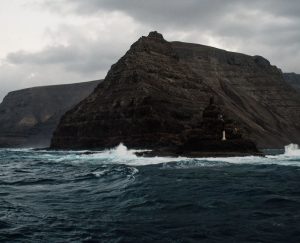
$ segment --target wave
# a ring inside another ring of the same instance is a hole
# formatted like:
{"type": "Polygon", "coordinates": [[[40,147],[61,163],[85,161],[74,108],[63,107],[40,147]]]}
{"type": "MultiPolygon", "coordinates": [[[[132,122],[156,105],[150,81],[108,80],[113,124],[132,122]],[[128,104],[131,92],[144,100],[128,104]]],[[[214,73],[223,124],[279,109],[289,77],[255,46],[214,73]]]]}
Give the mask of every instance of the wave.
{"type": "Polygon", "coordinates": [[[140,166],[162,164],[166,165],[167,164],[172,167],[185,168],[209,166],[222,166],[236,164],[273,165],[271,164],[293,166],[300,166],[300,150],[298,145],[292,144],[285,146],[285,153],[278,155],[268,155],[264,157],[255,156],[216,158],[211,157],[207,158],[197,158],[175,157],[141,157],[136,155],[135,152],[150,151],[148,150],[137,150],[129,149],[123,144],[120,145],[112,149],[101,151],[90,151],[86,150],[78,151],[53,151],[45,150],[39,151],[27,149],[21,150],[23,149],[12,150],[15,159],[18,155],[18,152],[22,154],[23,159],[25,157],[29,159],[38,159],[41,161],[48,162],[80,164],[84,163],[103,164],[121,164],[131,166],[140,166]],[[25,154],[21,152],[26,152],[25,154]]]}
{"type": "Polygon", "coordinates": [[[77,163],[84,163],[88,162],[91,163],[114,164],[124,164],[130,166],[139,166],[163,164],[163,168],[173,167],[179,168],[208,167],[245,164],[254,165],[271,165],[300,166],[300,153],[298,145],[289,145],[285,147],[285,153],[281,155],[272,155],[264,157],[257,156],[235,157],[227,157],[221,158],[217,157],[201,158],[173,157],[141,157],[134,154],[137,152],[148,151],[146,150],[137,150],[129,149],[122,143],[115,148],[107,150],[88,153],[79,153],[75,155],[71,153],[67,156],[56,158],[56,161],[71,161],[77,163]]]}
{"type": "Polygon", "coordinates": [[[286,146],[285,147],[285,151],[284,155],[289,156],[299,156],[300,158],[300,149],[298,144],[291,144],[286,146]]]}
{"type": "Polygon", "coordinates": [[[23,149],[7,149],[3,152],[10,152],[5,156],[10,156],[14,159],[21,158],[31,159],[33,160],[38,159],[39,161],[48,162],[65,163],[80,164],[84,163],[103,164],[122,164],[132,166],[138,166],[160,164],[169,162],[173,162],[185,160],[188,160],[188,158],[178,157],[142,157],[135,154],[136,152],[140,152],[151,151],[149,150],[139,150],[129,149],[122,143],[114,148],[101,151],[82,150],[78,151],[62,150],[45,150],[23,149]]]}
{"type": "Polygon", "coordinates": [[[129,149],[122,143],[115,148],[98,152],[86,155],[82,155],[81,158],[89,160],[103,160],[115,163],[121,164],[125,164],[133,166],[151,165],[156,164],[160,164],[168,162],[174,162],[179,161],[186,160],[189,158],[179,157],[144,157],[138,156],[134,153],[139,152],[143,152],[148,151],[150,150],[139,150],[129,149]]]}

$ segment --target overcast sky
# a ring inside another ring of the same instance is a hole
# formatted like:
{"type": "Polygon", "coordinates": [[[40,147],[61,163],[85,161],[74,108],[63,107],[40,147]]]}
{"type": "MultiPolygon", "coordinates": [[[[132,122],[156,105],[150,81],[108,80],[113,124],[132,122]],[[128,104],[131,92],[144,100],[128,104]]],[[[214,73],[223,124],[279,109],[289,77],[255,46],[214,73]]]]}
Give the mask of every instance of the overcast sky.
{"type": "Polygon", "coordinates": [[[163,0],[6,0],[0,0],[0,27],[1,31],[0,40],[0,102],[7,92],[27,87],[65,83],[70,83],[104,78],[110,66],[118,60],[140,36],[147,35],[150,30],[157,30],[163,34],[168,41],[177,40],[205,44],[228,50],[241,52],[252,55],[262,55],[286,72],[300,72],[300,0],[163,0]]]}

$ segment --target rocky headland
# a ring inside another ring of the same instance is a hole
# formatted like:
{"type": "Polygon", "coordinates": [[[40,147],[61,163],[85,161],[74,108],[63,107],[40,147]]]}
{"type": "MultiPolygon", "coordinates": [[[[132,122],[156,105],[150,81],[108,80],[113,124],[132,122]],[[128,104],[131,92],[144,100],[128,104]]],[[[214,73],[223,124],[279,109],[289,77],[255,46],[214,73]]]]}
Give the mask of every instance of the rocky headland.
{"type": "Polygon", "coordinates": [[[257,153],[254,142],[261,148],[278,148],[291,142],[300,143],[300,99],[298,93],[286,83],[280,70],[263,57],[240,54],[202,45],[179,42],[168,42],[158,32],[152,32],[146,37],[141,37],[119,61],[111,67],[104,81],[98,85],[94,92],[64,115],[54,133],[51,144],[52,149],[71,149],[92,148],[103,149],[113,147],[122,142],[130,148],[145,148],[164,153],[172,152],[192,155],[196,153],[222,154],[239,153],[246,154],[257,153]],[[212,106],[221,111],[222,115],[228,121],[226,142],[222,141],[222,133],[219,128],[215,128],[215,124],[208,122],[209,99],[214,96],[214,102],[212,106]],[[232,133],[237,129],[239,133],[232,133]]]}
{"type": "Polygon", "coordinates": [[[92,93],[94,89],[99,83],[101,81],[93,81],[81,83],[50,86],[46,86],[31,88],[10,92],[4,99],[0,106],[0,147],[46,147],[50,145],[52,134],[58,124],[61,117],[64,113],[92,93]]]}

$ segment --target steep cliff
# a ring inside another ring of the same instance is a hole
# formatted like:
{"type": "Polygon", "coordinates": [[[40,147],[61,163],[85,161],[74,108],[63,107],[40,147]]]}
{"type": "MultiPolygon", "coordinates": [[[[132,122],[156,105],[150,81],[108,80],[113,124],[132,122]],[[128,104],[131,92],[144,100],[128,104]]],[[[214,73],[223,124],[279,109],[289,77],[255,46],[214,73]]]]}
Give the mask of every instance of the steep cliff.
{"type": "Polygon", "coordinates": [[[300,100],[298,94],[284,81],[281,71],[260,56],[250,56],[196,44],[177,42],[167,42],[162,35],[156,32],[151,32],[148,37],[141,37],[117,63],[112,66],[105,79],[90,96],[65,114],[53,135],[51,148],[105,148],[114,146],[121,142],[130,147],[141,148],[153,148],[182,146],[186,141],[186,135],[198,130],[199,126],[202,122],[202,115],[210,97],[215,97],[216,103],[223,109],[226,116],[233,118],[243,131],[243,135],[256,141],[260,147],[279,147],[291,142],[300,142],[300,100]]]}
{"type": "Polygon", "coordinates": [[[32,147],[49,146],[52,134],[58,123],[61,117],[64,113],[89,95],[99,83],[99,81],[93,81],[89,82],[61,85],[38,87],[15,91],[8,94],[0,105],[0,147],[32,147]]]}

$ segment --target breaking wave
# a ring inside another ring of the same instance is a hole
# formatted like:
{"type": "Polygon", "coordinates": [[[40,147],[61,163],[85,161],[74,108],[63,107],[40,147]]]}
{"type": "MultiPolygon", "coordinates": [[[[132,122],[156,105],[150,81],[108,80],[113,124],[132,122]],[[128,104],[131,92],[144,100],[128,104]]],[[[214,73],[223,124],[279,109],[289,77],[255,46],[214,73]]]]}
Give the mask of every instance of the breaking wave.
{"type": "Polygon", "coordinates": [[[284,155],[289,156],[299,156],[300,158],[300,150],[299,145],[295,144],[292,144],[285,146],[285,151],[284,155]]]}
{"type": "Polygon", "coordinates": [[[219,166],[239,164],[270,165],[300,166],[300,150],[298,144],[292,144],[285,146],[285,151],[283,154],[273,155],[268,155],[264,157],[257,156],[235,157],[226,157],[222,158],[218,157],[200,158],[172,157],[142,157],[135,154],[137,152],[148,151],[146,150],[138,150],[128,149],[125,145],[121,144],[115,148],[102,151],[90,151],[86,150],[78,151],[61,151],[39,150],[36,151],[32,149],[6,149],[5,151],[12,153],[12,156],[35,159],[40,159],[47,162],[68,163],[72,163],[79,164],[83,163],[102,164],[121,164],[131,166],[139,166],[163,164],[165,168],[165,165],[170,163],[170,166],[174,166],[180,168],[187,168],[207,166],[219,166]]]}
{"type": "Polygon", "coordinates": [[[207,167],[231,165],[237,164],[272,165],[272,164],[290,166],[300,166],[300,151],[298,145],[293,144],[285,146],[285,153],[283,154],[264,156],[266,157],[257,156],[235,157],[221,157],[198,158],[176,157],[141,157],[134,154],[137,152],[148,151],[146,150],[134,150],[128,149],[125,145],[121,144],[115,148],[90,154],[82,154],[78,156],[79,162],[88,161],[96,163],[102,162],[120,164],[125,164],[131,166],[138,166],[162,164],[166,167],[170,166],[180,168],[189,168],[206,166],[207,167]]]}

